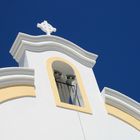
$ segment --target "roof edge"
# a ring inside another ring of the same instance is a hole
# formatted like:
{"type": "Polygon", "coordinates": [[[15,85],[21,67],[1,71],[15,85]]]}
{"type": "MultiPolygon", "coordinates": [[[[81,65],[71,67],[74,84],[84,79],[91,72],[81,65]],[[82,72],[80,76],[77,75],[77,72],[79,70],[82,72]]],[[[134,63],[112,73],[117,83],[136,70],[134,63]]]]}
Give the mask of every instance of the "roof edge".
{"type": "MultiPolygon", "coordinates": [[[[17,60],[16,55],[21,51],[19,50],[23,49],[22,46],[26,41],[26,43],[29,42],[31,46],[32,43],[32,49],[30,49],[30,51],[34,51],[36,52],[39,48],[41,53],[41,51],[46,51],[43,49],[41,50],[39,47],[39,46],[33,48],[33,44],[34,45],[39,43],[40,45],[42,42],[42,44],[50,42],[65,46],[66,47],[63,47],[64,50],[69,51],[69,53],[73,53],[73,55],[77,55],[72,52],[76,52],[82,56],[86,61],[90,60],[93,64],[91,65],[94,65],[96,60],[98,56],[99,55],[97,55],[93,53],[91,53],[83,49],[77,45],[63,38],[57,36],[51,35],[50,36],[44,35],[35,36],[26,34],[24,33],[19,33],[16,38],[16,39],[13,44],[11,49],[10,50],[11,55],[16,59],[16,61],[19,61],[19,57],[17,60]]],[[[62,49],[63,48],[57,47],[57,51],[62,51],[62,49]]],[[[29,48],[25,47],[23,51],[27,50],[29,48]]],[[[47,47],[48,47],[47,45],[46,49],[47,51],[47,47]]],[[[50,49],[51,51],[51,48],[50,49]]]]}
{"type": "Polygon", "coordinates": [[[138,102],[123,94],[117,91],[107,87],[103,87],[105,88],[102,91],[102,92],[104,99],[105,103],[117,108],[125,112],[139,120],[140,120],[140,103],[138,103],[138,102]]]}
{"type": "Polygon", "coordinates": [[[11,68],[1,68],[0,71],[0,88],[3,88],[11,86],[25,85],[30,86],[34,86],[34,71],[33,69],[23,68],[9,67],[11,68]]]}

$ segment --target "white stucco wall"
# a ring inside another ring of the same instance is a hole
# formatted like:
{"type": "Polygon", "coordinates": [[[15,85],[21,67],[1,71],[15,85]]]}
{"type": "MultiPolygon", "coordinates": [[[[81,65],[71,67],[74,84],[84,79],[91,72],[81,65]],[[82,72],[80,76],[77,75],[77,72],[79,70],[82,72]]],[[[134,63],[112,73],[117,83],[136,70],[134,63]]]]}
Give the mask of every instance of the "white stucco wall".
{"type": "MultiPolygon", "coordinates": [[[[52,51],[54,52],[46,52],[40,53],[26,52],[29,67],[35,69],[35,79],[36,90],[40,91],[37,91],[37,98],[39,98],[45,100],[46,104],[46,106],[49,106],[49,110],[50,109],[55,111],[55,114],[57,109],[59,113],[53,115],[49,113],[51,120],[53,120],[57,122],[61,122],[65,127],[65,128],[69,128],[68,133],[70,132],[73,136],[73,140],[74,138],[78,133],[79,137],[81,132],[82,132],[82,137],[88,139],[90,139],[97,136],[103,138],[104,138],[104,129],[106,125],[102,125],[107,123],[106,122],[107,114],[104,106],[104,102],[101,95],[96,81],[93,73],[92,69],[85,66],[81,64],[69,57],[64,54],[57,52],[52,51]],[[81,113],[67,109],[56,107],[52,91],[47,74],[47,70],[46,65],[47,59],[54,56],[63,58],[69,61],[74,64],[77,68],[81,76],[90,104],[91,108],[92,108],[93,114],[91,115],[85,113],[81,113]],[[67,122],[64,122],[65,118],[67,118],[78,121],[79,125],[76,126],[76,123],[67,122]],[[95,133],[91,132],[94,130],[97,130],[97,125],[100,130],[95,133]],[[103,130],[102,136],[101,134],[101,130],[103,130]],[[40,90],[45,89],[41,92],[40,90]],[[104,120],[101,118],[104,117],[104,120]],[[48,91],[47,93],[45,92],[48,91]],[[55,116],[57,115],[58,117],[55,116]],[[51,118],[54,117],[53,119],[51,118]]],[[[63,134],[61,130],[60,129],[59,135],[62,140],[62,136],[63,134]]]]}
{"type": "MultiPolygon", "coordinates": [[[[47,84],[47,88],[50,88],[50,92],[46,95],[45,91],[42,97],[39,91],[36,93],[40,94],[40,98],[47,96],[51,98],[49,106],[53,108],[54,110],[58,110],[58,112],[57,116],[59,115],[62,117],[56,117],[52,118],[57,121],[55,122],[59,122],[61,121],[64,125],[64,127],[69,128],[69,130],[73,136],[73,140],[74,138],[79,133],[78,135],[80,135],[85,138],[83,139],[90,140],[98,137],[99,140],[106,139],[118,140],[118,138],[127,138],[127,140],[131,140],[134,138],[137,140],[139,140],[140,136],[140,135],[139,131],[129,125],[118,119],[114,117],[107,114],[104,104],[104,101],[101,95],[95,76],[92,69],[85,66],[66,55],[58,52],[52,51],[54,52],[48,52],[38,53],[34,53],[28,52],[26,53],[29,66],[30,67],[35,69],[35,75],[39,77],[36,79],[40,79],[39,75],[42,73],[42,77],[44,77],[44,83],[40,84],[40,85],[44,89],[46,82],[47,84]],[[61,57],[69,61],[74,64],[77,68],[81,76],[85,90],[89,100],[91,108],[92,108],[93,114],[91,115],[84,113],[69,110],[57,107],[55,105],[54,99],[47,75],[46,66],[46,62],[49,57],[61,57]],[[80,126],[79,127],[75,125],[74,130],[73,127],[73,123],[65,123],[64,124],[63,119],[67,118],[71,118],[72,115],[73,117],[73,121],[75,120],[79,122],[80,126]],[[83,134],[82,136],[81,134],[81,130],[83,134]],[[40,72],[40,74],[39,74],[36,72],[40,72]],[[62,120],[58,119],[61,118],[62,120]]],[[[36,82],[36,87],[40,83],[39,80],[37,84],[36,82]]],[[[60,137],[62,133],[60,130],[59,135],[60,137]]],[[[49,115],[52,116],[52,114],[49,115]]]]}
{"type": "Polygon", "coordinates": [[[130,140],[139,140],[140,138],[140,131],[139,131],[135,128],[131,126],[123,121],[118,119],[119,118],[113,117],[115,116],[108,115],[109,124],[109,128],[108,132],[109,134],[108,133],[109,137],[109,140],[116,140],[120,139],[127,140],[125,139],[130,140]]]}
{"type": "MultiPolygon", "coordinates": [[[[112,116],[107,114],[105,107],[105,103],[103,98],[100,92],[96,79],[91,67],[84,66],[83,63],[79,63],[77,60],[81,57],[80,53],[78,59],[72,59],[71,55],[67,55],[60,52],[54,51],[35,52],[25,51],[19,62],[19,66],[23,67],[27,67],[35,70],[35,83],[36,97],[27,97],[14,100],[6,102],[0,105],[0,139],[3,140],[40,140],[77,140],[116,140],[120,139],[127,140],[140,140],[140,132],[136,129],[124,122],[112,116]],[[82,79],[83,84],[92,110],[92,114],[87,114],[72,110],[57,107],[55,102],[48,75],[47,66],[47,60],[52,57],[59,57],[69,61],[70,62],[75,65],[79,72],[82,79]]],[[[85,60],[89,60],[84,55],[82,56],[85,60]]],[[[75,50],[70,52],[74,52],[72,56],[74,58],[75,50]]],[[[28,48],[24,43],[28,43],[25,41],[23,44],[28,48]]],[[[82,62],[82,58],[80,61],[82,62]]],[[[36,43],[32,44],[35,45],[36,43]]]]}
{"type": "Polygon", "coordinates": [[[0,109],[0,139],[5,140],[30,140],[48,140],[46,139],[55,140],[101,140],[105,139],[114,140],[122,139],[127,140],[140,140],[140,135],[139,131],[118,119],[108,115],[105,109],[104,105],[104,101],[102,97],[99,89],[92,69],[85,66],[79,63],[68,56],[59,52],[52,51],[46,52],[35,53],[26,51],[23,60],[25,60],[25,63],[21,62],[20,66],[28,67],[34,69],[35,69],[35,80],[36,96],[35,98],[27,97],[14,100],[1,104],[0,109]],[[47,70],[47,59],[51,57],[61,57],[73,63],[78,69],[82,79],[84,87],[88,97],[93,114],[92,115],[71,110],[58,107],[56,107],[52,89],[51,88],[47,70]]]}

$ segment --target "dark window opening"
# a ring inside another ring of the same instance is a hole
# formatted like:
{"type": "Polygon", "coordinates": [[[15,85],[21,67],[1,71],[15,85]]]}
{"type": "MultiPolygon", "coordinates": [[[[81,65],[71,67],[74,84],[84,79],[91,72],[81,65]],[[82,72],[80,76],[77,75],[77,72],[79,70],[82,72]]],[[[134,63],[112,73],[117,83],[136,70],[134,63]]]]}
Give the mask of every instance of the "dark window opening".
{"type": "Polygon", "coordinates": [[[72,68],[67,64],[63,62],[59,61],[55,61],[52,66],[53,68],[55,81],[57,86],[57,88],[61,102],[62,102],[78,106],[83,107],[83,101],[80,91],[79,86],[77,82],[76,76],[72,68]]]}

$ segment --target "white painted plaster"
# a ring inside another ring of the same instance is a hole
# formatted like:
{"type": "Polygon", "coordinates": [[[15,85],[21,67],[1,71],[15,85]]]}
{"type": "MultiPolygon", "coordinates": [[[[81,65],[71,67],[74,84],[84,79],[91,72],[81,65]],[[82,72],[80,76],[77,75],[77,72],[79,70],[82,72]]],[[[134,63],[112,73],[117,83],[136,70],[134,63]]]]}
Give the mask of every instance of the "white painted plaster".
{"type": "MultiPolygon", "coordinates": [[[[1,104],[0,109],[0,133],[1,131],[0,139],[5,140],[30,140],[28,139],[35,140],[72,140],[116,140],[120,139],[127,140],[140,140],[140,135],[139,131],[134,128],[126,123],[112,116],[108,115],[105,106],[105,100],[101,94],[94,74],[91,68],[81,63],[66,53],[59,52],[54,50],[53,51],[45,50],[37,52],[32,52],[28,50],[24,50],[23,57],[19,60],[19,65],[23,67],[27,67],[35,70],[35,82],[36,98],[31,98],[27,97],[14,100],[1,104]],[[48,75],[47,66],[47,60],[52,57],[59,57],[65,59],[70,62],[74,64],[80,73],[87,96],[93,113],[91,114],[82,113],[80,112],[62,108],[56,106],[54,98],[53,91],[51,87],[48,75]]],[[[11,53],[15,56],[18,49],[19,40],[25,37],[27,39],[29,39],[29,41],[34,40],[34,43],[31,45],[35,44],[36,37],[32,37],[27,35],[23,36],[18,36],[20,39],[17,39],[13,46],[15,46],[11,49],[11,53]]],[[[78,48],[78,52],[81,52],[83,56],[91,59],[92,55],[85,53],[78,48]]],[[[73,47],[75,46],[67,42],[65,45],[67,44],[73,47]]],[[[43,39],[37,36],[38,40],[43,39]]],[[[52,37],[51,39],[56,39],[56,37],[52,37]]],[[[29,46],[26,44],[28,46],[24,46],[26,49],[29,46]]],[[[39,47],[39,44],[36,45],[39,47]]]]}

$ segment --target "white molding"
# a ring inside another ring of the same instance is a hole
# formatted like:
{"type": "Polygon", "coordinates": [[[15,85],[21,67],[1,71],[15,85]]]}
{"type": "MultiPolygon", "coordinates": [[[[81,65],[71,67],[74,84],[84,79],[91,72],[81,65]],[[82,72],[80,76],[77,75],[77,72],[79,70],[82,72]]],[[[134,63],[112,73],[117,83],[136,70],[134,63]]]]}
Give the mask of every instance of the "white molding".
{"type": "Polygon", "coordinates": [[[23,67],[8,67],[6,68],[0,68],[0,78],[1,76],[14,75],[27,75],[34,76],[34,70],[32,69],[27,68],[23,67]]]}
{"type": "Polygon", "coordinates": [[[37,36],[33,36],[22,33],[19,33],[10,51],[10,52],[18,63],[25,51],[26,50],[28,50],[34,52],[52,51],[56,51],[61,52],[69,56],[78,61],[84,65],[88,66],[89,67],[93,67],[96,62],[97,57],[98,57],[97,55],[86,51],[75,44],[71,42],[60,37],[54,36],[53,35],[49,36],[45,35],[37,36]]]}
{"type": "Polygon", "coordinates": [[[9,67],[11,68],[1,68],[0,71],[0,88],[2,88],[10,86],[15,86],[22,85],[33,86],[34,84],[34,70],[26,68],[22,68],[16,67],[18,68],[14,67],[9,67]]]}
{"type": "Polygon", "coordinates": [[[125,112],[139,120],[140,120],[140,103],[137,102],[125,95],[115,90],[105,87],[102,91],[102,93],[104,97],[105,103],[115,107],[125,112]]]}

